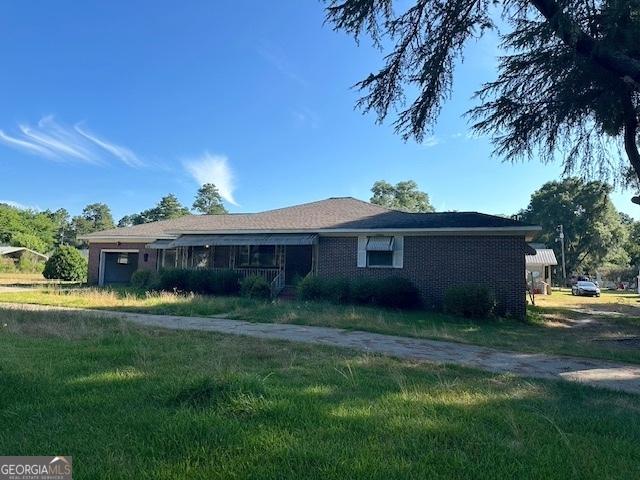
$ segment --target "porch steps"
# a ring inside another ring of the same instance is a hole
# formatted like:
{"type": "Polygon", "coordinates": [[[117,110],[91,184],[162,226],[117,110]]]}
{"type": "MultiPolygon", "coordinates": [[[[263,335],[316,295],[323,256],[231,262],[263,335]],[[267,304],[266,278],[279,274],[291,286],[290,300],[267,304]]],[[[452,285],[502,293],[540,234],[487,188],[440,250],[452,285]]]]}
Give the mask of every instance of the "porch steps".
{"type": "Polygon", "coordinates": [[[289,285],[284,287],[278,296],[278,299],[285,300],[292,300],[296,299],[296,287],[294,286],[289,285]]]}

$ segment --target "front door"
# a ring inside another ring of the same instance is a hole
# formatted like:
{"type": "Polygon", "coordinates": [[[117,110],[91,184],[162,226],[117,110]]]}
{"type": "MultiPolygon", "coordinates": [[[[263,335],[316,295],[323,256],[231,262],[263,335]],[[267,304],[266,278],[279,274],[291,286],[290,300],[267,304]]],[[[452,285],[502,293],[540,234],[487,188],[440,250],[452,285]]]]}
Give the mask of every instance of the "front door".
{"type": "Polygon", "coordinates": [[[285,280],[287,285],[292,285],[298,280],[303,278],[311,271],[312,265],[312,245],[286,245],[285,260],[285,280]]]}

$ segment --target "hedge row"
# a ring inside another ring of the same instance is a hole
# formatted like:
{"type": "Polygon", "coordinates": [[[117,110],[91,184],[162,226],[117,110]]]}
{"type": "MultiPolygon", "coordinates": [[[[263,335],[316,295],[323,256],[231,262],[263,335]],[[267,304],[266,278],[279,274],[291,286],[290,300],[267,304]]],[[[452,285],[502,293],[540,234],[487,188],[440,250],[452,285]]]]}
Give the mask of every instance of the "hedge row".
{"type": "Polygon", "coordinates": [[[374,305],[393,308],[417,308],[421,303],[418,289],[407,279],[399,277],[391,277],[383,279],[358,279],[352,280],[344,278],[333,279],[317,277],[305,277],[298,286],[298,297],[303,300],[322,301],[330,301],[336,303],[345,303],[367,305],[374,305]]]}
{"type": "Polygon", "coordinates": [[[130,283],[135,287],[148,290],[161,290],[170,291],[191,292],[200,294],[221,295],[228,295],[238,293],[240,289],[240,276],[231,270],[216,271],[208,270],[168,269],[157,273],[151,271],[141,270],[134,272],[130,283]]]}

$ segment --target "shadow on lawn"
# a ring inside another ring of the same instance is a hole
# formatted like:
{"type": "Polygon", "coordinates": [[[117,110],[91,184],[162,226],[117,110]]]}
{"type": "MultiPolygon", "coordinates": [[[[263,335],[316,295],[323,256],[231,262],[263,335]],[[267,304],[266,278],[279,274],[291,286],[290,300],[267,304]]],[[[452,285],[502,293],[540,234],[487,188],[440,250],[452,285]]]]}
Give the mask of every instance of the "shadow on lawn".
{"type": "MultiPolygon", "coordinates": [[[[74,455],[78,476],[100,477],[111,471],[126,471],[128,476],[151,478],[427,478],[431,477],[522,478],[620,477],[636,469],[639,411],[622,414],[609,401],[628,397],[569,385],[528,381],[442,366],[411,365],[388,359],[321,348],[178,331],[161,337],[134,327],[124,333],[106,320],[101,330],[80,338],[52,337],[54,329],[45,327],[46,337],[17,337],[11,341],[18,350],[0,370],[2,450],[36,454],[44,448],[74,455]],[[595,398],[603,401],[597,406],[589,403],[595,398]]],[[[43,314],[44,322],[77,324],[73,318],[43,314]]],[[[25,315],[12,321],[29,322],[25,315]]]]}

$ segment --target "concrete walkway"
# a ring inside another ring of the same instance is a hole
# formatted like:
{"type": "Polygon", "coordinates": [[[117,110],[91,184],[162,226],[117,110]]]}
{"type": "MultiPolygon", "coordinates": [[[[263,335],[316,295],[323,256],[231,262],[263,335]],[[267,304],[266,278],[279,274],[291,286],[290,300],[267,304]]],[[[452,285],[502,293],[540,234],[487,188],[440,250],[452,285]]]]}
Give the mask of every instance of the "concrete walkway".
{"type": "Polygon", "coordinates": [[[614,363],[601,360],[553,355],[511,352],[460,343],[403,337],[334,328],[280,324],[254,323],[243,321],[209,317],[188,317],[119,312],[115,311],[78,309],[35,305],[0,303],[0,320],[2,309],[39,311],[78,312],[95,316],[124,319],[140,325],[178,330],[198,330],[268,339],[280,340],[342,347],[401,358],[441,364],[453,364],[498,373],[509,373],[526,377],[572,381],[598,387],[640,394],[640,365],[614,363]]]}

